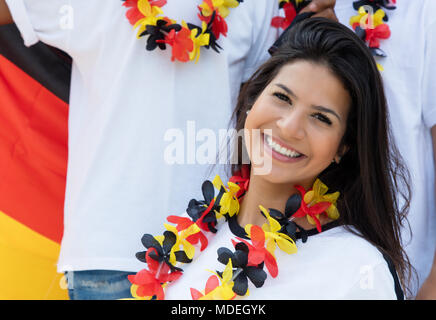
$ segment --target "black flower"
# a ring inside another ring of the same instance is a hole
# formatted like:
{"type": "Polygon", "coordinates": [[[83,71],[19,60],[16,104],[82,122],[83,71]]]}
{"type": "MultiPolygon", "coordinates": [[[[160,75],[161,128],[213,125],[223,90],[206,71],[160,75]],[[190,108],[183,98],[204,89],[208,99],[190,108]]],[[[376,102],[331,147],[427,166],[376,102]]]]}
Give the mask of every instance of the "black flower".
{"type": "MultiPolygon", "coordinates": [[[[234,284],[232,289],[237,295],[243,296],[247,293],[248,287],[248,278],[254,284],[256,288],[262,287],[267,277],[266,273],[263,269],[263,263],[257,266],[247,266],[249,249],[245,243],[241,242],[235,245],[235,252],[233,252],[229,249],[224,247],[218,249],[218,261],[227,266],[229,259],[232,261],[233,272],[234,278],[233,277],[234,284]]],[[[218,272],[217,273],[222,277],[222,273],[218,272]]]]}
{"type": "Polygon", "coordinates": [[[278,210],[270,208],[269,211],[271,217],[278,221],[282,228],[278,232],[286,234],[290,237],[295,241],[296,239],[297,226],[294,222],[289,220],[296,211],[300,208],[301,202],[301,194],[294,194],[288,198],[285,208],[285,212],[283,213],[278,210]]]}
{"type": "Polygon", "coordinates": [[[219,212],[220,208],[219,203],[221,198],[225,191],[223,187],[217,196],[216,200],[214,200],[214,196],[215,192],[213,184],[207,179],[202,185],[202,192],[204,199],[199,201],[193,198],[189,203],[186,211],[193,221],[196,222],[200,219],[202,220],[198,224],[203,230],[208,231],[215,233],[217,232],[215,227],[217,223],[216,212],[219,212]]]}
{"type": "MultiPolygon", "coordinates": [[[[156,249],[148,254],[153,259],[159,262],[164,262],[170,267],[171,271],[182,271],[182,269],[174,266],[175,261],[171,261],[171,252],[177,240],[177,236],[173,232],[169,231],[165,231],[163,235],[164,235],[164,239],[161,245],[156,239],[156,238],[149,234],[144,234],[141,240],[142,243],[147,249],[152,248],[156,249]]],[[[174,252],[176,261],[186,262],[190,262],[186,255],[184,251],[178,251],[174,252]]],[[[143,251],[136,253],[136,258],[142,262],[146,263],[146,251],[143,251]]]]}
{"type": "Polygon", "coordinates": [[[170,24],[167,20],[159,19],[155,25],[147,25],[145,31],[140,34],[140,37],[148,35],[146,50],[152,51],[158,47],[162,50],[166,50],[166,44],[162,41],[164,41],[167,34],[173,29],[177,32],[181,30],[181,26],[178,24],[170,24]]]}

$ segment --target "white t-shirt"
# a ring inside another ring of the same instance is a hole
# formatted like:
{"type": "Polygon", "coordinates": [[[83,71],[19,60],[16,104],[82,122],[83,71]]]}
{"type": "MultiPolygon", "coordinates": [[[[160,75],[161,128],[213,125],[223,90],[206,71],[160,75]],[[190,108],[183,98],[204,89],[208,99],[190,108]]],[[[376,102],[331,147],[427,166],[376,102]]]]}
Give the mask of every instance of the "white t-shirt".
{"type": "MultiPolygon", "coordinates": [[[[405,161],[411,174],[412,200],[408,218],[413,235],[412,240],[407,225],[403,233],[403,242],[410,259],[418,274],[420,283],[428,276],[432,264],[436,243],[436,218],[434,182],[434,164],[430,128],[436,124],[436,75],[435,70],[436,56],[436,1],[432,0],[413,1],[409,0],[397,0],[397,10],[385,10],[389,18],[388,24],[391,30],[391,37],[386,40],[381,40],[380,48],[386,52],[387,58],[376,59],[384,68],[382,75],[384,82],[390,115],[391,125],[397,146],[405,161]]],[[[350,27],[349,22],[350,17],[358,14],[353,8],[351,0],[337,0],[335,10],[340,22],[350,27]]],[[[413,287],[412,292],[418,288],[413,287]]]]}
{"type": "MultiPolygon", "coordinates": [[[[390,271],[387,263],[381,252],[364,239],[353,234],[340,226],[309,236],[305,244],[301,239],[296,241],[298,251],[294,254],[288,254],[277,248],[275,254],[278,267],[278,274],[275,279],[268,275],[262,287],[257,288],[248,280],[248,295],[243,297],[239,296],[235,299],[266,300],[306,300],[310,299],[323,300],[397,299],[393,274],[390,271]]],[[[190,287],[204,293],[205,286],[208,278],[213,274],[209,271],[224,271],[225,265],[217,260],[217,250],[221,247],[225,247],[235,252],[231,240],[237,237],[231,230],[228,223],[222,221],[217,233],[209,237],[209,245],[202,253],[197,252],[192,263],[181,265],[184,271],[182,276],[176,281],[168,285],[165,291],[165,299],[172,300],[191,300],[190,287]]]]}
{"type": "MultiPolygon", "coordinates": [[[[172,212],[184,212],[190,197],[200,198],[201,190],[197,187],[207,178],[211,165],[198,163],[205,159],[195,154],[207,155],[202,145],[218,137],[219,129],[227,129],[232,109],[242,81],[246,80],[269,55],[267,50],[277,37],[277,30],[269,27],[272,17],[278,14],[278,2],[269,0],[247,0],[232,10],[226,20],[228,27],[227,37],[221,36],[218,42],[223,49],[220,54],[202,48],[199,63],[171,62],[171,49],[146,51],[146,37],[137,40],[136,33],[125,16],[127,10],[119,0],[94,1],[84,0],[8,0],[7,4],[27,46],[41,41],[67,52],[73,59],[69,113],[68,167],[65,199],[64,230],[58,267],[58,272],[75,270],[100,269],[138,271],[142,266],[134,254],[142,249],[140,240],[144,233],[154,233],[160,229],[165,217],[172,212]],[[170,148],[181,142],[179,150],[170,148]],[[165,152],[170,154],[170,161],[166,161],[165,152]],[[180,162],[171,165],[171,160],[180,162]]],[[[180,22],[185,21],[200,25],[197,6],[202,2],[191,0],[168,1],[164,9],[165,15],[180,22]]]]}

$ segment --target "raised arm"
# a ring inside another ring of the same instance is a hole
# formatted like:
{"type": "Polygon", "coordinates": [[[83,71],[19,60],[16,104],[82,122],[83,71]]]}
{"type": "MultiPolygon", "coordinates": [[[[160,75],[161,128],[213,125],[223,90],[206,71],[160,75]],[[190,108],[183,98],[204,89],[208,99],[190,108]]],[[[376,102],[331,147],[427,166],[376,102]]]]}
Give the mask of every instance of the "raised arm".
{"type": "Polygon", "coordinates": [[[5,0],[0,0],[0,25],[3,25],[13,23],[13,20],[8,7],[5,2],[5,0]]]}

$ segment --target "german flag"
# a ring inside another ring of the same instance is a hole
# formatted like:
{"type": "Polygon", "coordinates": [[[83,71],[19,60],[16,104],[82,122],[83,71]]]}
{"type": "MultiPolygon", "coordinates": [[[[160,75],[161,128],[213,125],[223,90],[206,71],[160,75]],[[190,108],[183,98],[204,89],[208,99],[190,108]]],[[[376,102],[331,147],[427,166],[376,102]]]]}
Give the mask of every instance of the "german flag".
{"type": "Polygon", "coordinates": [[[71,60],[68,55],[41,43],[28,48],[23,45],[23,40],[14,24],[0,27],[0,299],[69,299],[63,275],[56,272],[56,267],[63,230],[63,210],[68,150],[67,146],[68,130],[68,106],[71,70],[71,60]]]}

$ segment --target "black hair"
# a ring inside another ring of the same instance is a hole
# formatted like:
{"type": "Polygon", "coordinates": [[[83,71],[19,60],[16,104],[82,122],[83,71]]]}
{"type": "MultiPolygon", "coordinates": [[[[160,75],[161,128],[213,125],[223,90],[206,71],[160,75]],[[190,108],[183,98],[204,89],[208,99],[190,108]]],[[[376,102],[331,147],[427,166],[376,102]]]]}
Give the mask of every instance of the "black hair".
{"type": "MultiPolygon", "coordinates": [[[[284,65],[300,60],[324,65],[340,80],[350,96],[351,103],[346,130],[341,143],[347,150],[338,164],[332,164],[321,173],[319,177],[332,191],[339,191],[341,195],[337,203],[341,224],[354,227],[360,235],[374,245],[392,260],[403,286],[407,289],[413,270],[401,242],[401,229],[407,222],[406,217],[410,203],[411,193],[409,182],[409,174],[395,145],[389,126],[387,105],[381,76],[376,63],[370,51],[362,40],[356,36],[354,32],[341,24],[324,18],[310,18],[298,23],[289,31],[281,45],[242,87],[232,118],[237,131],[244,128],[247,110],[251,109],[257,98],[278,73],[284,65]]],[[[241,169],[242,163],[231,165],[232,174],[241,169]]]]}

